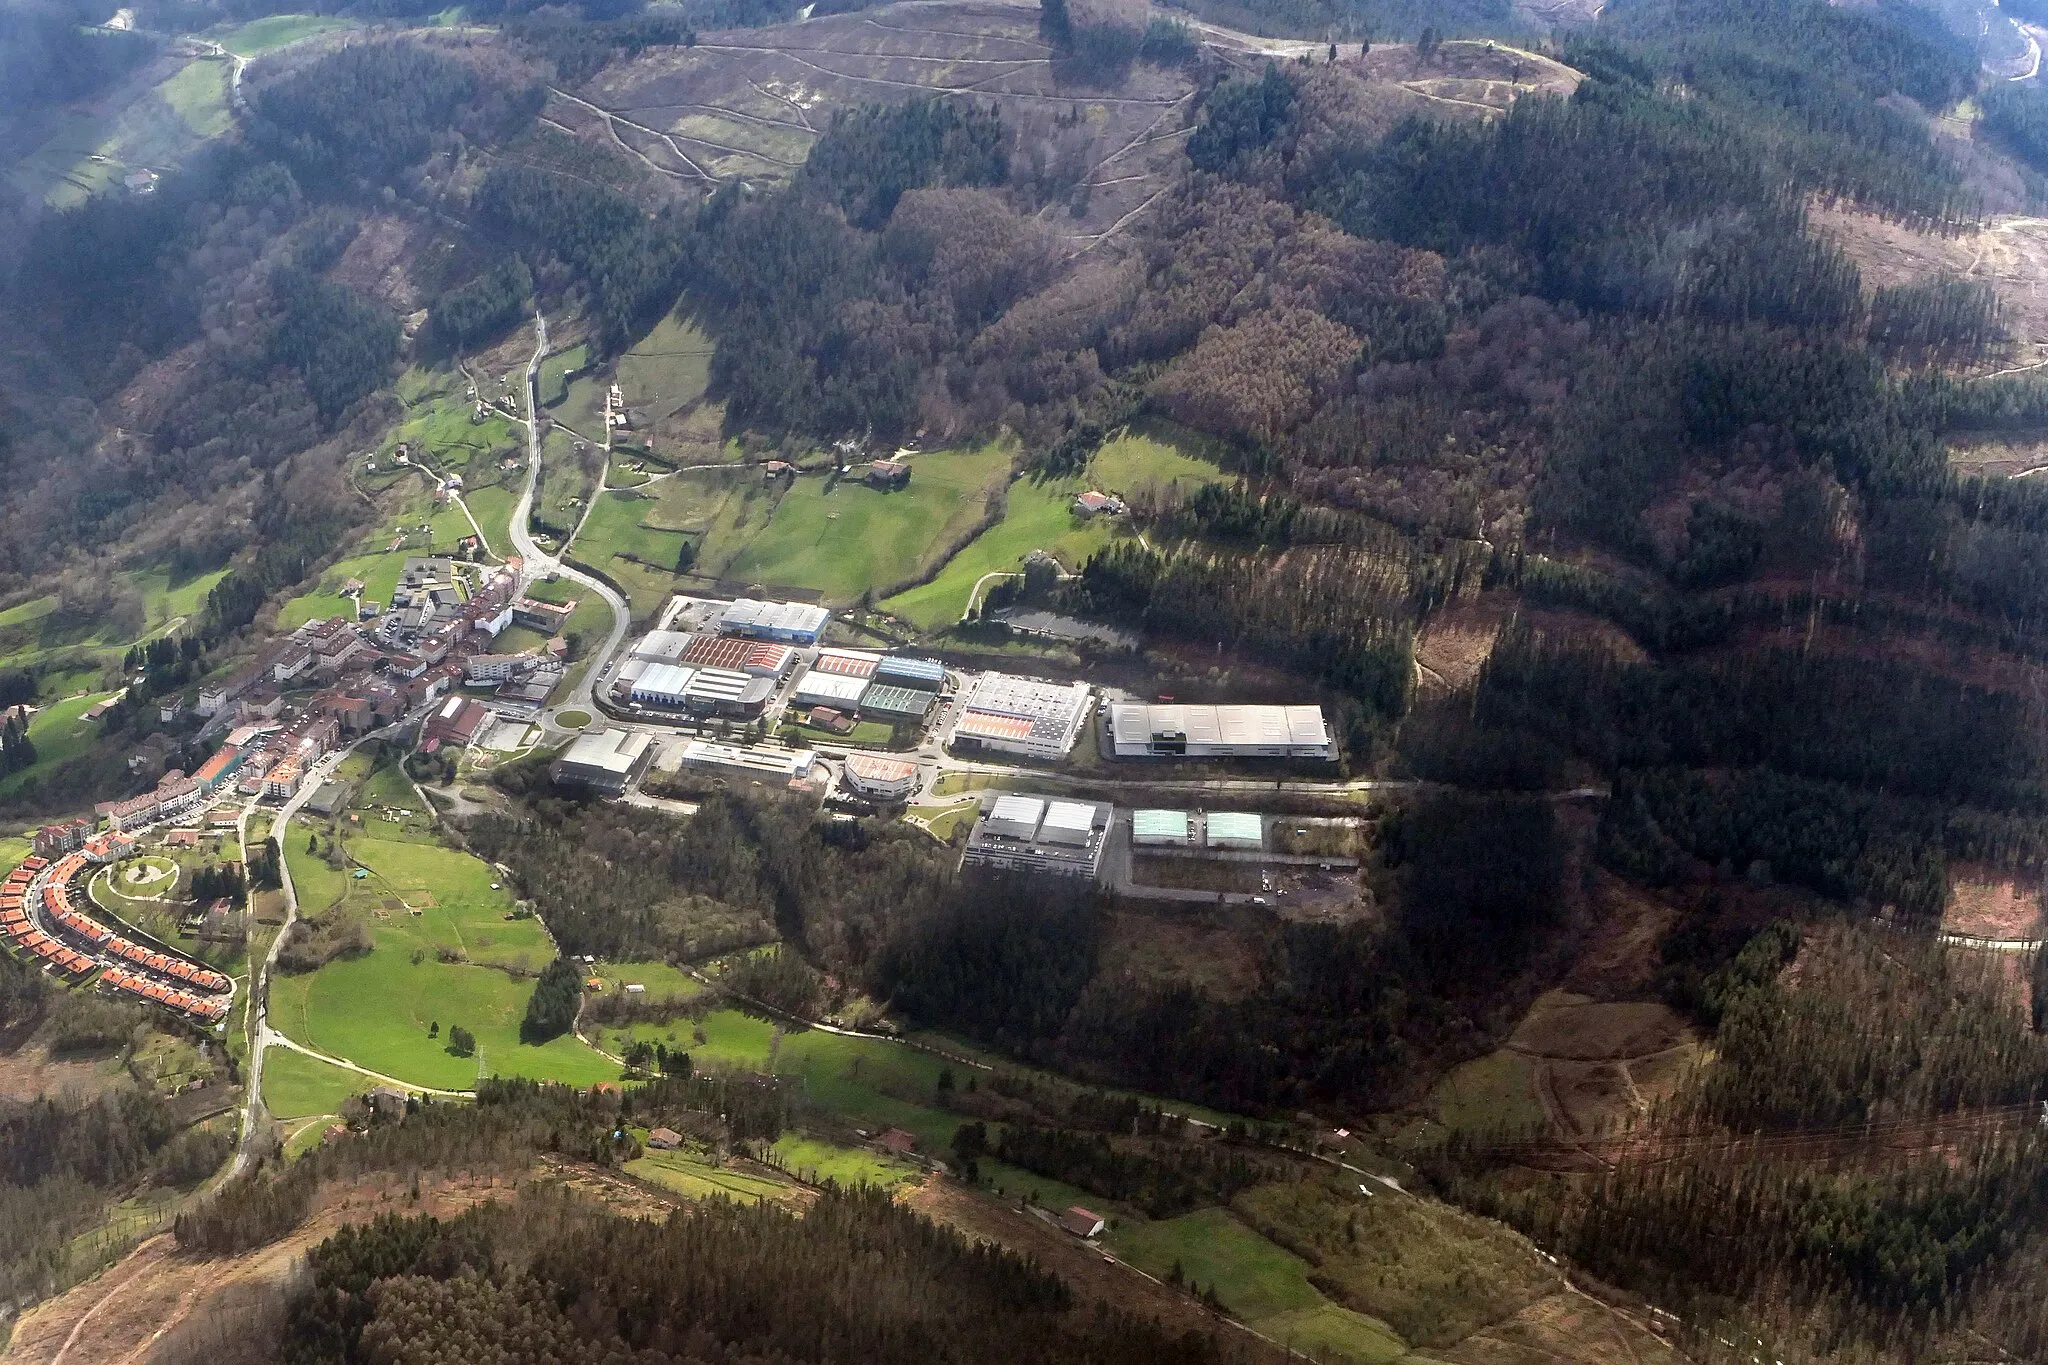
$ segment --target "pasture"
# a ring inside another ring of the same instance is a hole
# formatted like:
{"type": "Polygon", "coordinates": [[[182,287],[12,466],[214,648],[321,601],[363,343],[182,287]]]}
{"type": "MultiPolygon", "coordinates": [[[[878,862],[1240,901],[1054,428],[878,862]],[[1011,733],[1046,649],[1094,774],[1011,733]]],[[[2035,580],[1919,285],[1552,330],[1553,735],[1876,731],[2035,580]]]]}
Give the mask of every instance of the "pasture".
{"type": "Polygon", "coordinates": [[[219,42],[230,51],[245,57],[254,57],[326,32],[356,27],[351,21],[330,16],[302,14],[276,14],[246,23],[220,36],[219,42]]]}
{"type": "Polygon", "coordinates": [[[1221,482],[1225,476],[1219,467],[1196,452],[1202,448],[1201,439],[1162,423],[1122,431],[1099,450],[1083,473],[1059,480],[1020,479],[1009,487],[1004,518],[959,551],[931,581],[883,600],[880,608],[927,631],[958,622],[977,583],[990,573],[1018,571],[1026,554],[1039,549],[1051,554],[1068,572],[1076,572],[1091,554],[1110,543],[1117,525],[1109,519],[1083,520],[1071,511],[1075,496],[1090,489],[1130,496],[1139,492],[1178,497],[1205,483],[1221,482]]]}
{"type": "Polygon", "coordinates": [[[694,1199],[724,1197],[743,1203],[786,1200],[795,1192],[790,1184],[765,1174],[737,1171],[678,1150],[649,1150],[644,1156],[628,1162],[621,1168],[629,1175],[661,1186],[694,1199]]]}
{"type": "MultiPolygon", "coordinates": [[[[757,499],[748,499],[740,521],[721,538],[719,526],[706,535],[698,575],[816,592],[829,602],[849,603],[868,593],[880,594],[930,568],[982,520],[989,497],[999,494],[1007,483],[1013,447],[1000,442],[968,450],[933,452],[911,458],[912,478],[908,488],[884,492],[849,478],[801,476],[780,491],[765,490],[768,507],[765,524],[753,525],[757,499]],[[721,539],[732,550],[720,557],[721,539]]],[[[720,516],[732,510],[728,499],[720,516]]]]}
{"type": "Polygon", "coordinates": [[[786,1132],[773,1144],[771,1150],[785,1169],[807,1183],[820,1184],[830,1181],[843,1186],[863,1185],[893,1186],[917,1177],[921,1169],[912,1163],[865,1149],[842,1146],[793,1132],[786,1132]]]}
{"type": "Polygon", "coordinates": [[[11,796],[35,775],[82,753],[91,747],[98,735],[99,724],[84,718],[84,711],[109,693],[86,693],[50,704],[34,715],[29,723],[29,737],[36,750],[37,760],[31,767],[15,772],[0,780],[0,796],[11,796]]]}
{"type": "MultiPolygon", "coordinates": [[[[311,974],[278,977],[272,987],[272,1018],[285,1033],[309,1046],[411,1084],[448,1089],[469,1088],[481,1074],[535,1076],[585,1085],[616,1078],[617,1067],[567,1034],[535,1048],[518,1042],[518,1029],[535,974],[555,953],[538,919],[510,919],[512,892],[491,889],[492,871],[473,857],[430,843],[361,836],[349,840],[349,853],[370,875],[315,874],[331,895],[339,877],[339,907],[325,912],[360,917],[375,947],[367,955],[331,961],[311,974]],[[448,1030],[457,1023],[477,1036],[481,1057],[459,1058],[448,1051],[448,1030]]],[[[286,849],[296,885],[305,859],[300,846],[286,849]]]]}
{"type": "Polygon", "coordinates": [[[284,1047],[268,1049],[264,1057],[262,1085],[264,1103],[273,1117],[283,1120],[338,1114],[343,1102],[354,1095],[366,1092],[374,1083],[368,1078],[284,1047]]]}
{"type": "Polygon", "coordinates": [[[715,348],[711,340],[693,323],[671,314],[617,360],[615,370],[625,406],[644,415],[649,425],[657,425],[684,408],[702,399],[709,385],[709,366],[715,348]]]}

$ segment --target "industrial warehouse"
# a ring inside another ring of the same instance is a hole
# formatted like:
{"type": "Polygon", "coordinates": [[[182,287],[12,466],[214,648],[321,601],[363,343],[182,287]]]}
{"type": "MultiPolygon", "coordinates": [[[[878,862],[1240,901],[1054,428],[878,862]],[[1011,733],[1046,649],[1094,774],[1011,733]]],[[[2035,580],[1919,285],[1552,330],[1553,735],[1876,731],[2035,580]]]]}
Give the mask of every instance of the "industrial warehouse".
{"type": "Polygon", "coordinates": [[[579,786],[599,795],[620,796],[644,774],[654,750],[652,737],[644,733],[607,728],[583,735],[573,742],[556,762],[552,774],[555,781],[568,786],[579,786]]]}
{"type": "Polygon", "coordinates": [[[1118,758],[1168,757],[1185,758],[1288,758],[1333,761],[1337,753],[1325,718],[1319,706],[1235,705],[1204,705],[1112,703],[1106,707],[1112,754],[1118,758]]]}
{"type": "Polygon", "coordinates": [[[1030,795],[1008,794],[997,797],[978,817],[963,854],[963,866],[1039,872],[1092,879],[1098,875],[1112,826],[1112,809],[1108,804],[1047,799],[1030,795]]]}
{"type": "Polygon", "coordinates": [[[949,741],[957,749],[994,751],[1042,759],[1060,759],[1070,752],[1088,713],[1091,692],[1087,683],[1060,684],[991,672],[979,675],[964,696],[949,741]]]}

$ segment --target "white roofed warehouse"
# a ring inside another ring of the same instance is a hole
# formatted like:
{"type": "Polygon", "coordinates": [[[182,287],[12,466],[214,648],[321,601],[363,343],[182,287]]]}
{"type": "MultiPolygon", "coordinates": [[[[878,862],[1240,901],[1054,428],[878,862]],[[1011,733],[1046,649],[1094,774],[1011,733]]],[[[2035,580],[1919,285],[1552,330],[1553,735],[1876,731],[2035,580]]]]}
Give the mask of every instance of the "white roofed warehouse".
{"type": "Polygon", "coordinates": [[[683,709],[687,704],[687,694],[698,670],[674,663],[652,663],[642,670],[631,686],[630,697],[634,703],[670,709],[683,709]]]}
{"type": "Polygon", "coordinates": [[[963,866],[1029,871],[1094,879],[1098,874],[1112,825],[1112,809],[1108,804],[1051,799],[1017,794],[997,796],[977,820],[963,854],[963,866]]]}
{"type": "Polygon", "coordinates": [[[1264,847],[1263,822],[1259,814],[1240,812],[1214,812],[1207,815],[1205,841],[1207,848],[1253,851],[1264,847]]]}
{"type": "Polygon", "coordinates": [[[644,733],[607,728],[582,735],[573,742],[553,766],[553,778],[559,784],[584,788],[601,795],[619,796],[643,774],[654,752],[652,738],[644,733]]]}
{"type": "Polygon", "coordinates": [[[992,672],[979,675],[963,696],[949,742],[957,749],[997,751],[1044,759],[1061,759],[1070,751],[1089,712],[1090,689],[1086,683],[1061,684],[992,672]]]}
{"type": "Polygon", "coordinates": [[[872,684],[867,678],[813,668],[800,679],[791,695],[791,703],[800,707],[824,705],[850,713],[856,710],[862,697],[872,684]]]}
{"type": "Polygon", "coordinates": [[[781,643],[809,646],[817,643],[830,619],[830,613],[823,608],[807,604],[742,599],[732,603],[720,617],[719,628],[722,633],[781,643]]]}
{"type": "Polygon", "coordinates": [[[1185,811],[1156,809],[1139,809],[1132,812],[1132,841],[1134,845],[1144,847],[1173,846],[1192,847],[1195,841],[1189,813],[1185,811]]]}
{"type": "Polygon", "coordinates": [[[1203,705],[1112,703],[1108,708],[1113,755],[1119,758],[1165,757],[1206,758],[1290,758],[1332,761],[1338,754],[1320,706],[1203,705]]]}

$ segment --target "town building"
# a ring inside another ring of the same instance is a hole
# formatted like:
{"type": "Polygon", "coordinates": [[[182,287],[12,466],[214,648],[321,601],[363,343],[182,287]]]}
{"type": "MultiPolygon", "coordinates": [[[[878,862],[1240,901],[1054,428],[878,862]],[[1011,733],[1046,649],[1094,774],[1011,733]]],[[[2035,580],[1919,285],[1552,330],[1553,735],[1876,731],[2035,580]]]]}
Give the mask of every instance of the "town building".
{"type": "Polygon", "coordinates": [[[304,769],[294,756],[281,760],[266,773],[262,781],[262,797],[266,800],[284,802],[296,795],[304,780],[304,769]]]}
{"type": "Polygon", "coordinates": [[[842,766],[842,785],[853,794],[881,801],[905,801],[916,792],[920,784],[918,764],[908,760],[856,752],[847,757],[842,766]]]}
{"type": "Polygon", "coordinates": [[[423,730],[423,740],[461,748],[471,744],[492,716],[490,710],[475,700],[457,695],[448,697],[429,718],[423,730]]]}
{"type": "Polygon", "coordinates": [[[1115,757],[1255,758],[1268,757],[1335,760],[1335,745],[1320,706],[1208,705],[1113,703],[1108,706],[1111,747],[1115,757]]]}
{"type": "Polygon", "coordinates": [[[476,685],[501,683],[530,671],[537,666],[538,661],[534,656],[526,654],[486,654],[470,654],[463,660],[465,680],[470,684],[476,685]]]}
{"type": "Polygon", "coordinates": [[[1112,809],[1108,804],[1047,799],[1021,794],[998,795],[977,819],[963,855],[963,865],[1038,872],[1093,879],[1098,873],[1111,828],[1112,809]]]}
{"type": "Polygon", "coordinates": [[[816,769],[817,757],[813,751],[797,749],[744,748],[693,739],[686,745],[680,759],[681,765],[696,772],[728,778],[779,785],[803,784],[810,781],[816,769]]]}
{"type": "Polygon", "coordinates": [[[730,604],[720,617],[719,627],[720,633],[806,647],[817,644],[832,616],[824,608],[808,604],[742,599],[730,604]]]}
{"type": "Polygon", "coordinates": [[[576,607],[575,600],[562,604],[551,603],[524,596],[513,606],[512,622],[553,635],[561,630],[576,607]]]}
{"type": "Polygon", "coordinates": [[[596,794],[615,797],[621,795],[643,775],[655,752],[652,737],[642,732],[607,728],[580,735],[553,765],[552,776],[557,784],[585,789],[596,794]]]}
{"type": "Polygon", "coordinates": [[[978,675],[962,698],[950,741],[955,748],[1012,753],[1042,759],[1059,759],[1071,750],[1088,713],[1090,690],[1086,683],[1060,684],[993,672],[978,675]]]}
{"type": "Polygon", "coordinates": [[[70,821],[43,825],[36,832],[31,842],[35,855],[47,859],[53,859],[82,848],[85,842],[93,834],[94,822],[86,817],[80,817],[70,821]]]}

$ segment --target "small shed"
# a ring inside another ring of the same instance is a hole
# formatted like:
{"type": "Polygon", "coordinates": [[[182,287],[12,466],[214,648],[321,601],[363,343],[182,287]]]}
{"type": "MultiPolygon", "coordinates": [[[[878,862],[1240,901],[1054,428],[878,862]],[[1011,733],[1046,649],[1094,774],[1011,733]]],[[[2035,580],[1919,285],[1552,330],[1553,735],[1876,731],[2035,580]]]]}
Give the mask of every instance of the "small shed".
{"type": "Polygon", "coordinates": [[[656,1127],[650,1131],[647,1146],[659,1150],[673,1150],[680,1146],[682,1139],[681,1135],[667,1127],[656,1127]]]}

